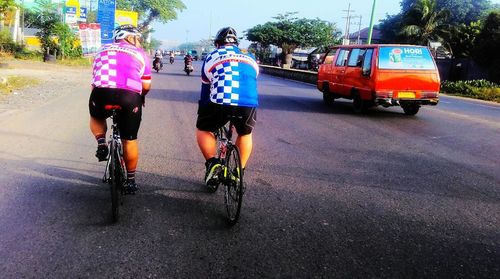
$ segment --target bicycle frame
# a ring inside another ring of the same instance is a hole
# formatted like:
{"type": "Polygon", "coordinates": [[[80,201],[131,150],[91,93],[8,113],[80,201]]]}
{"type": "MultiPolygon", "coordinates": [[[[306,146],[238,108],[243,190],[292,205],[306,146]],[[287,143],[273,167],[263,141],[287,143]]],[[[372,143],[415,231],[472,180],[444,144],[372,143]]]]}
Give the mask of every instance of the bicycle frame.
{"type": "Polygon", "coordinates": [[[123,155],[123,148],[121,139],[118,127],[116,110],[113,110],[113,113],[111,117],[114,123],[111,125],[112,133],[108,142],[110,156],[108,158],[103,178],[103,182],[110,182],[111,177],[110,170],[110,166],[112,162],[114,153],[116,152],[118,156],[117,156],[124,171],[122,172],[123,178],[122,176],[124,182],[126,179],[126,170],[123,155]]]}
{"type": "Polygon", "coordinates": [[[228,147],[233,145],[232,140],[232,131],[234,126],[233,126],[232,122],[229,122],[229,125],[225,125],[220,128],[219,129],[216,133],[217,145],[217,157],[221,160],[221,164],[225,166],[226,153],[228,149],[228,147]]]}

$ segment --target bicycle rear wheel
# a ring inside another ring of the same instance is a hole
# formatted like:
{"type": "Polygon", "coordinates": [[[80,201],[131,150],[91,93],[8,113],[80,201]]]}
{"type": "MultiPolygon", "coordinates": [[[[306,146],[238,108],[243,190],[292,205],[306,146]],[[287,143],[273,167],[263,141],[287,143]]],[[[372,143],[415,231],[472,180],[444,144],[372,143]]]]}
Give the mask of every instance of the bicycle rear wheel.
{"type": "Polygon", "coordinates": [[[238,221],[241,209],[243,193],[243,174],[241,165],[241,161],[239,152],[238,147],[234,145],[228,148],[228,152],[226,155],[227,160],[226,161],[224,177],[225,193],[225,202],[228,219],[228,224],[233,225],[238,221]]]}
{"type": "Polygon", "coordinates": [[[111,155],[112,157],[110,167],[110,173],[111,183],[110,188],[111,192],[112,218],[113,222],[117,222],[119,218],[120,191],[123,183],[123,170],[119,158],[118,154],[117,147],[113,147],[111,150],[111,155]]]}

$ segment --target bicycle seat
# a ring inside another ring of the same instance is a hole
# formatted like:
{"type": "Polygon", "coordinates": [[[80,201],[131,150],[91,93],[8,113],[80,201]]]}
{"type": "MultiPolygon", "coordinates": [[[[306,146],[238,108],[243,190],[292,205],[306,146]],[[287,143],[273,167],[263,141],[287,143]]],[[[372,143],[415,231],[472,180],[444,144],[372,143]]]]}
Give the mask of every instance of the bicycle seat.
{"type": "Polygon", "coordinates": [[[105,105],[104,108],[106,110],[121,110],[121,106],[119,105],[105,105]]]}

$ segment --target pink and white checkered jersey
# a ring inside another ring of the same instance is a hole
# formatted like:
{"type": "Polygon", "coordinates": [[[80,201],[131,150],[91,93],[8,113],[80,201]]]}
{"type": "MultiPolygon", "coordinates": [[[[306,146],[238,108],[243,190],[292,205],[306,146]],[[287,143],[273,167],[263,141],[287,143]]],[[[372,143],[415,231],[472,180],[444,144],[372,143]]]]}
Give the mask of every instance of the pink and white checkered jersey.
{"type": "Polygon", "coordinates": [[[142,92],[142,82],[151,82],[151,66],[148,57],[143,50],[132,45],[126,42],[120,42],[118,43],[106,44],[101,47],[95,57],[93,64],[93,75],[92,86],[102,88],[116,88],[129,90],[141,94],[142,92]]]}

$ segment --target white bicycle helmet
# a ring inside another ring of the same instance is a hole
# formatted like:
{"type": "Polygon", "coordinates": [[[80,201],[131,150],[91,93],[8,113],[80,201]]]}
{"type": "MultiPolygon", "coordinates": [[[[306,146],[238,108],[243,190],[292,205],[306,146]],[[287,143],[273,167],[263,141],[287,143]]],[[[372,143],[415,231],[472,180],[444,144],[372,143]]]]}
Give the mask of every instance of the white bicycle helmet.
{"type": "Polygon", "coordinates": [[[127,25],[122,25],[115,28],[113,32],[113,39],[115,42],[119,40],[124,39],[128,36],[135,36],[140,37],[142,36],[138,29],[134,26],[130,24],[125,24],[127,25]]]}

